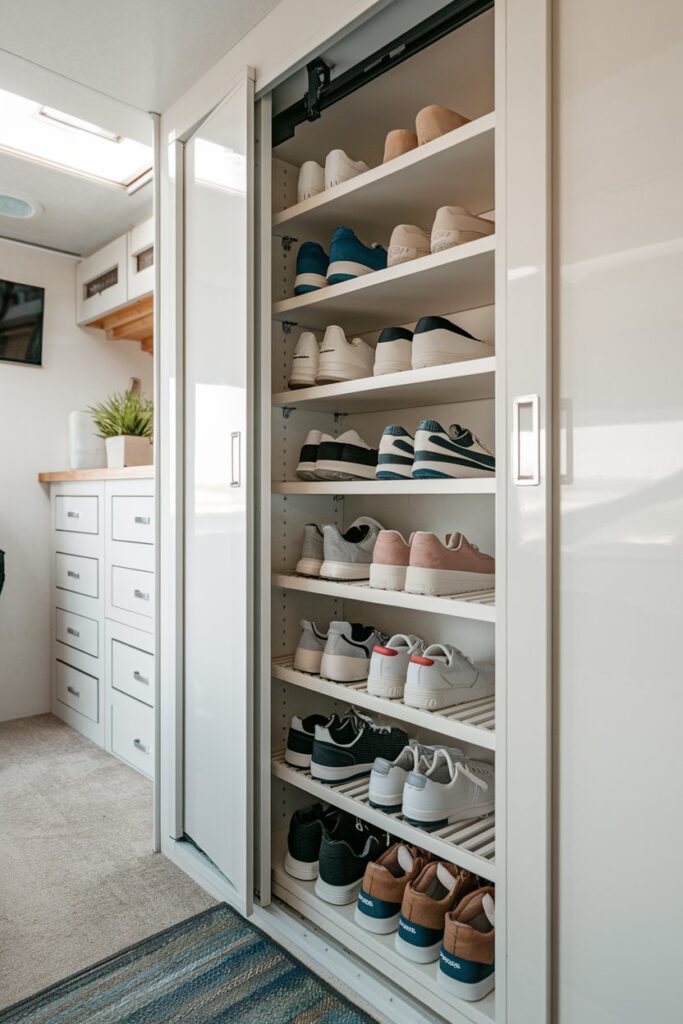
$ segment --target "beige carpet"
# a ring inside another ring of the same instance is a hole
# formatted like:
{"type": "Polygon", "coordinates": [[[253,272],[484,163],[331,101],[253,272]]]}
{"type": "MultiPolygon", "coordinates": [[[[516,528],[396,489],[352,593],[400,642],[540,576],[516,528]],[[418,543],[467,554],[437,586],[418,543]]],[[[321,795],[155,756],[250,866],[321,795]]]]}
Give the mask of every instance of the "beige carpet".
{"type": "Polygon", "coordinates": [[[88,741],[51,715],[47,715],[0,724],[0,1006],[12,1003],[135,942],[209,907],[215,902],[162,855],[152,853],[152,783],[88,741]]]}

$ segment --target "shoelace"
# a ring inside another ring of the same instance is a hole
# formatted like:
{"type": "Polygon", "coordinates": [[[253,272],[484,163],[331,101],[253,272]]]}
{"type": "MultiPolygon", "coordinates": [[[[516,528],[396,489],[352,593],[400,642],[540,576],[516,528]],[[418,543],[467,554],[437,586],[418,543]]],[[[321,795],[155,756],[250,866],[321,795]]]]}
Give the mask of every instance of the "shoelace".
{"type": "Polygon", "coordinates": [[[444,749],[439,749],[436,753],[430,770],[432,771],[442,757],[446,761],[451,779],[455,779],[457,773],[459,772],[480,788],[487,791],[489,787],[487,782],[479,776],[482,770],[459,761],[454,763],[448,751],[444,749]]]}
{"type": "Polygon", "coordinates": [[[358,711],[354,706],[351,710],[356,719],[360,721],[360,727],[370,729],[375,732],[382,733],[389,733],[391,729],[391,726],[378,724],[371,718],[358,711]]]}

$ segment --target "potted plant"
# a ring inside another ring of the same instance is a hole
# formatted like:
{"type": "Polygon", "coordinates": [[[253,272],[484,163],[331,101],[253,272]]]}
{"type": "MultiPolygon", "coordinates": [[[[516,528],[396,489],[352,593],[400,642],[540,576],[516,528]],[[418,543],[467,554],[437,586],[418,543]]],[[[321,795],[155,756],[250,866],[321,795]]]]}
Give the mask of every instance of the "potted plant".
{"type": "Polygon", "coordinates": [[[122,393],[114,393],[105,402],[89,407],[88,410],[94,419],[98,435],[105,439],[107,462],[107,467],[111,469],[119,469],[129,466],[152,465],[153,402],[140,394],[129,390],[122,393]]]}

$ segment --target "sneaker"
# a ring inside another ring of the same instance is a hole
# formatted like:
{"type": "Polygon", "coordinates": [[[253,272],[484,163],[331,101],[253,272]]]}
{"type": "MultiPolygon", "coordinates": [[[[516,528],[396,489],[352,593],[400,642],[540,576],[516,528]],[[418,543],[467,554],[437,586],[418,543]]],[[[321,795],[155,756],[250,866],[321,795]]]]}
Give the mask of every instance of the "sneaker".
{"type": "Polygon", "coordinates": [[[317,675],[319,674],[322,655],[327,639],[327,633],[318,627],[314,622],[302,619],[300,623],[302,630],[295,652],[293,666],[294,670],[317,675]]]}
{"type": "Polygon", "coordinates": [[[383,644],[376,645],[372,652],[368,675],[368,693],[374,696],[395,699],[403,696],[409,664],[413,656],[421,654],[424,647],[424,641],[415,635],[395,634],[383,644]]]}
{"type": "Polygon", "coordinates": [[[412,535],[410,549],[410,562],[405,577],[405,592],[437,596],[453,595],[493,589],[495,585],[495,561],[492,556],[482,553],[477,546],[471,543],[459,532],[447,535],[445,546],[434,533],[417,532],[412,535]]]}
{"type": "Polygon", "coordinates": [[[303,331],[298,338],[293,357],[291,372],[288,384],[289,388],[297,388],[315,385],[319,362],[319,344],[315,334],[309,331],[303,331]]]}
{"type": "Polygon", "coordinates": [[[316,464],[316,479],[327,480],[374,479],[378,460],[378,450],[371,448],[353,429],[345,432],[335,439],[321,439],[316,464]]]}
{"type": "Polygon", "coordinates": [[[296,475],[304,480],[316,480],[316,470],[319,448],[322,440],[330,435],[323,435],[321,431],[317,430],[310,430],[300,451],[299,459],[296,470],[296,475]]]}
{"type": "Polygon", "coordinates": [[[340,227],[334,231],[330,246],[330,259],[327,271],[327,284],[332,285],[356,278],[387,267],[387,252],[382,246],[378,245],[367,246],[361,243],[353,231],[346,227],[340,227]]]}
{"type": "Polygon", "coordinates": [[[319,577],[323,559],[324,546],[322,528],[317,524],[311,523],[304,525],[301,555],[296,565],[295,572],[299,575],[314,577],[319,577]]]}
{"type": "Polygon", "coordinates": [[[437,210],[431,233],[431,252],[436,253],[464,243],[492,235],[495,231],[495,222],[473,215],[461,207],[447,206],[437,210]]]}
{"type": "Polygon", "coordinates": [[[383,757],[392,761],[408,743],[408,736],[402,729],[377,723],[369,716],[356,712],[349,716],[328,726],[317,726],[315,733],[310,770],[312,778],[331,783],[341,783],[369,774],[377,757],[383,757]]]}
{"type": "Polygon", "coordinates": [[[493,348],[477,339],[449,319],[439,316],[427,316],[420,318],[416,325],[413,337],[412,354],[412,368],[417,369],[494,355],[493,348]]]}
{"type": "Polygon", "coordinates": [[[368,794],[368,801],[370,805],[387,813],[396,813],[401,811],[405,781],[411,772],[426,772],[431,765],[434,755],[434,748],[416,742],[412,739],[393,760],[382,757],[375,758],[370,775],[368,794]]]}
{"type": "Polygon", "coordinates": [[[419,146],[425,144],[469,122],[468,118],[456,112],[444,107],[436,105],[429,105],[420,110],[416,116],[416,133],[419,146]]]}
{"type": "Polygon", "coordinates": [[[316,377],[317,383],[344,382],[371,376],[375,355],[374,349],[360,338],[347,339],[341,327],[335,325],[327,327],[319,352],[319,361],[316,377]]]}
{"type": "Polygon", "coordinates": [[[382,330],[378,338],[374,361],[373,374],[377,376],[412,369],[412,349],[413,331],[403,327],[389,327],[382,330]]]}
{"type": "Polygon", "coordinates": [[[425,866],[417,878],[406,885],[401,907],[397,934],[395,938],[395,949],[407,958],[419,963],[428,963],[438,960],[445,927],[445,917],[464,896],[475,888],[474,877],[446,862],[432,861],[425,866]]]}
{"type": "Polygon", "coordinates": [[[324,287],[328,284],[327,277],[329,259],[319,243],[308,241],[303,243],[298,250],[296,264],[296,274],[294,288],[294,295],[302,295],[324,287]]]}
{"type": "Polygon", "coordinates": [[[403,895],[407,884],[417,877],[429,859],[429,855],[413,846],[402,843],[395,843],[375,861],[368,864],[365,870],[354,917],[358,925],[376,934],[389,934],[397,929],[403,895]]]}
{"type": "Polygon", "coordinates": [[[376,478],[380,480],[399,480],[412,478],[414,451],[414,439],[401,425],[390,425],[385,428],[379,445],[376,478]]]}
{"type": "Polygon", "coordinates": [[[316,895],[326,902],[336,905],[343,905],[355,902],[368,863],[380,856],[389,845],[389,836],[349,814],[342,814],[330,829],[323,832],[319,853],[319,873],[315,888],[316,895]]]}
{"type": "Polygon", "coordinates": [[[415,133],[406,129],[393,129],[386,135],[383,159],[383,164],[417,148],[418,144],[418,139],[415,133]]]}
{"type": "Polygon", "coordinates": [[[433,711],[494,695],[495,690],[494,665],[487,663],[476,663],[451,644],[436,643],[412,654],[407,669],[407,675],[403,699],[405,705],[416,708],[433,711]]]}
{"type": "Polygon", "coordinates": [[[286,762],[293,767],[304,768],[310,767],[311,755],[316,725],[327,725],[330,721],[330,715],[312,714],[303,719],[298,716],[292,717],[287,739],[284,758],[286,762]]]}
{"type": "MultiPolygon", "coordinates": [[[[423,420],[418,426],[415,437],[412,476],[416,479],[489,477],[495,474],[495,457],[492,451],[485,445],[468,429],[457,424],[452,424],[447,431],[435,420],[423,420]]],[[[380,445],[380,460],[382,450],[380,445]]]]}
{"type": "Polygon", "coordinates": [[[431,250],[430,234],[419,227],[414,225],[401,224],[393,229],[389,242],[387,263],[389,267],[399,265],[430,254],[431,250]]]}
{"type": "Polygon", "coordinates": [[[340,683],[347,683],[365,680],[368,675],[371,654],[375,646],[386,642],[387,636],[370,626],[340,621],[330,623],[326,644],[322,655],[319,674],[323,678],[340,683]]]}
{"type": "MultiPolygon", "coordinates": [[[[406,779],[403,795],[403,817],[410,823],[429,830],[493,813],[494,808],[494,792],[495,770],[493,765],[486,762],[471,760],[466,761],[454,759],[447,750],[438,749],[430,767],[425,774],[411,773],[406,779]]],[[[316,743],[319,730],[324,727],[317,726],[316,731],[316,743]]]]}
{"type": "Polygon", "coordinates": [[[340,580],[369,580],[374,547],[382,527],[377,523],[373,525],[366,523],[357,525],[353,524],[344,534],[334,525],[323,526],[323,542],[324,560],[320,568],[320,576],[325,579],[340,580]]]}
{"type": "Polygon", "coordinates": [[[333,808],[325,809],[322,804],[317,803],[295,811],[290,820],[286,854],[284,866],[286,872],[293,877],[303,880],[312,880],[318,877],[319,852],[324,830],[333,828],[338,817],[343,813],[333,808]]]}
{"type": "Polygon", "coordinates": [[[479,1000],[493,990],[495,983],[495,889],[491,886],[484,886],[464,897],[455,909],[446,915],[444,935],[439,957],[438,982],[459,998],[469,1001],[479,1000]]]}
{"type": "Polygon", "coordinates": [[[371,587],[384,590],[399,591],[404,589],[407,570],[409,565],[412,536],[407,542],[400,532],[395,530],[382,530],[377,539],[373,552],[373,558],[369,576],[369,582],[371,587]]]}
{"type": "Polygon", "coordinates": [[[305,161],[300,168],[297,187],[297,202],[300,203],[316,196],[324,191],[325,187],[325,171],[316,161],[305,161]]]}
{"type": "Polygon", "coordinates": [[[368,165],[362,161],[353,161],[342,149],[335,149],[328,154],[325,162],[324,181],[326,189],[332,188],[369,170],[368,165]]]}

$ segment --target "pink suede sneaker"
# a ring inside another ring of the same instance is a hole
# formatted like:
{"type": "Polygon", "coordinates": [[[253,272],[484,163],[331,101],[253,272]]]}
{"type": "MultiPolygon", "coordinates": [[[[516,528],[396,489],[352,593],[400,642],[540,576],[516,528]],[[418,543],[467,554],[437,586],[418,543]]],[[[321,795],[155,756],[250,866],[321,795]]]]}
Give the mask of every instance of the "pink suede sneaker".
{"type": "Polygon", "coordinates": [[[405,577],[405,591],[412,593],[441,596],[493,589],[495,585],[495,562],[492,556],[482,553],[459,532],[447,535],[445,546],[434,533],[417,532],[412,535],[409,565],[405,577]]]}
{"type": "Polygon", "coordinates": [[[373,551],[373,560],[370,570],[370,586],[379,589],[399,591],[404,589],[406,574],[410,559],[412,534],[407,543],[401,533],[395,530],[382,530],[379,535],[373,551]]]}

